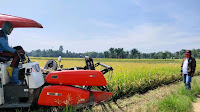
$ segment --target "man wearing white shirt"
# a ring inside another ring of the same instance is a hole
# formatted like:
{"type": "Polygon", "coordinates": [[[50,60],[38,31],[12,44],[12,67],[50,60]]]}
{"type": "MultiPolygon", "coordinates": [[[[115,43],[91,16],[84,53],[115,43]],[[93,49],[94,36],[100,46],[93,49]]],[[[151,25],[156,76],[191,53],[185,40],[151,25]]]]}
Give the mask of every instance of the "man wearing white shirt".
{"type": "Polygon", "coordinates": [[[190,50],[187,50],[185,54],[185,58],[183,60],[181,68],[181,72],[180,75],[183,76],[183,80],[185,84],[186,88],[187,89],[191,89],[191,85],[190,83],[195,72],[196,65],[196,61],[195,59],[191,57],[191,53],[192,54],[190,50]]]}

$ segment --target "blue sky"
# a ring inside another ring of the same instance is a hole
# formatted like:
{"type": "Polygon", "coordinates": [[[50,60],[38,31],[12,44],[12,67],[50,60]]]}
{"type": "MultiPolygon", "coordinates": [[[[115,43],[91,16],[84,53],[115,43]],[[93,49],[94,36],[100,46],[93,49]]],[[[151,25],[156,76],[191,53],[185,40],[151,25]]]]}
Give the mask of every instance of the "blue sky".
{"type": "Polygon", "coordinates": [[[131,0],[35,0],[31,1],[23,0],[18,1],[10,0],[1,1],[0,13],[18,16],[32,19],[42,24],[44,28],[43,29],[31,28],[15,28],[9,38],[9,42],[11,46],[22,45],[26,51],[29,51],[39,49],[58,49],[60,45],[63,45],[64,49],[76,52],[96,51],[101,52],[107,50],[111,47],[122,47],[126,50],[130,50],[134,47],[143,52],[152,52],[165,51],[167,50],[173,52],[183,49],[194,49],[200,48],[200,17],[199,8],[200,0],[131,0]]]}

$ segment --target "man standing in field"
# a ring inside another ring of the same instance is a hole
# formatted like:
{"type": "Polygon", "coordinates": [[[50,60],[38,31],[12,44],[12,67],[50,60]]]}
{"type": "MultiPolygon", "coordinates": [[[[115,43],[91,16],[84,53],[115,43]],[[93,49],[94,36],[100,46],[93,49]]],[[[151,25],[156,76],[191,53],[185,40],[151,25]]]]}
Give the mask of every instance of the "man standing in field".
{"type": "Polygon", "coordinates": [[[183,80],[185,84],[186,89],[191,89],[191,85],[190,83],[195,72],[196,64],[196,60],[193,58],[191,56],[192,52],[191,54],[191,50],[187,50],[185,54],[185,58],[183,60],[181,67],[181,71],[180,75],[183,76],[183,80]]]}

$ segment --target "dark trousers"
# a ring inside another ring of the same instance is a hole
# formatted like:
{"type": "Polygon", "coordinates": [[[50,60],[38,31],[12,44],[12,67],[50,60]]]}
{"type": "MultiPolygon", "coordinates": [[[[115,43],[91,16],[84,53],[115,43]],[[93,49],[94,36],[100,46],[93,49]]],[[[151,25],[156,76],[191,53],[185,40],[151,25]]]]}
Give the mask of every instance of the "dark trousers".
{"type": "MultiPolygon", "coordinates": [[[[17,53],[12,53],[8,51],[4,51],[0,53],[0,56],[5,57],[13,58],[13,61],[12,61],[10,66],[13,67],[18,67],[20,60],[20,58],[17,53]]],[[[18,50],[23,49],[21,46],[12,47],[15,49],[18,50]]]]}

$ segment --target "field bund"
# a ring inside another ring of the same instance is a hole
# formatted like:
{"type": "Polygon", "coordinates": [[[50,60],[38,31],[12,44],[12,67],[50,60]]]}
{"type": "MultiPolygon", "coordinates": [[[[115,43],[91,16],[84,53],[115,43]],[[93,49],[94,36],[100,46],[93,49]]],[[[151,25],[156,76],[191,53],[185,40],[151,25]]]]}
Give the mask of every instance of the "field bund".
{"type": "MultiPolygon", "coordinates": [[[[151,89],[153,89],[159,86],[169,84],[177,81],[182,80],[182,77],[179,75],[182,61],[182,59],[94,59],[94,62],[101,62],[108,65],[113,67],[114,70],[110,81],[110,75],[108,72],[105,76],[108,83],[108,87],[113,94],[113,99],[117,99],[123,97],[127,97],[132,95],[136,93],[143,93],[151,89]]],[[[62,58],[61,64],[64,64],[63,68],[80,67],[84,67],[85,63],[84,58],[62,58]]],[[[40,66],[43,67],[49,59],[55,59],[57,62],[57,58],[33,57],[32,56],[30,60],[39,62],[40,66]]],[[[200,70],[200,61],[198,58],[197,61],[196,75],[199,74],[200,70]]],[[[96,68],[99,70],[104,69],[101,67],[96,68]]]]}

